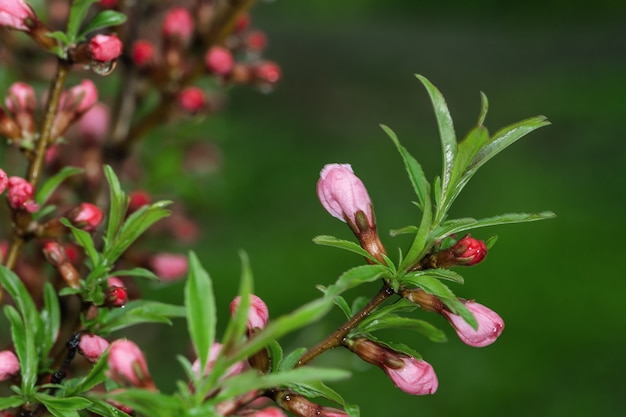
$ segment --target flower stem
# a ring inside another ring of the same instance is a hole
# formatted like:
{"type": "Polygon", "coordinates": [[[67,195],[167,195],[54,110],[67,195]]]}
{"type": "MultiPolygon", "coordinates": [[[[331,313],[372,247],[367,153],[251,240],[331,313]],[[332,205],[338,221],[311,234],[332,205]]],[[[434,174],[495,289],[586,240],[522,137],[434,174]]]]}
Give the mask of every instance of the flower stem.
{"type": "Polygon", "coordinates": [[[325,351],[341,345],[342,341],[347,335],[358,323],[364,319],[377,307],[385,300],[395,293],[391,287],[385,283],[375,297],[371,300],[359,311],[341,326],[325,339],[303,354],[297,365],[298,367],[306,364],[325,351]]]}

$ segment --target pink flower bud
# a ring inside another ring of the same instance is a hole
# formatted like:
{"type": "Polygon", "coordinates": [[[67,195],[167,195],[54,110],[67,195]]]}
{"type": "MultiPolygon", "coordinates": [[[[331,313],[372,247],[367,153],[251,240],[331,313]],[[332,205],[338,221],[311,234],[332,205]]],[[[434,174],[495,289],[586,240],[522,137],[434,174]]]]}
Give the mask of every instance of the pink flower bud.
{"type": "Polygon", "coordinates": [[[69,262],[69,259],[63,247],[59,242],[53,241],[48,241],[44,243],[42,250],[47,261],[52,265],[57,268],[63,264],[69,262]]]}
{"type": "Polygon", "coordinates": [[[116,382],[124,385],[128,385],[140,387],[153,387],[153,383],[148,370],[146,361],[142,352],[136,344],[126,339],[119,339],[110,344],[108,362],[109,367],[108,376],[116,382]]]}
{"type": "Polygon", "coordinates": [[[103,213],[98,207],[90,203],[81,203],[68,212],[66,216],[71,223],[76,227],[90,232],[96,229],[103,219],[103,213]]]}
{"type": "Polygon", "coordinates": [[[181,108],[185,111],[191,113],[195,113],[199,111],[206,106],[206,99],[205,94],[201,88],[195,87],[188,87],[180,91],[178,95],[178,103],[181,108]]]}
{"type": "Polygon", "coordinates": [[[362,211],[365,215],[370,227],[374,227],[375,224],[372,203],[367,191],[363,183],[354,173],[349,164],[326,164],[320,173],[320,178],[317,184],[317,192],[319,200],[325,209],[333,216],[344,222],[348,222],[356,223],[357,213],[362,211]]]}
{"type": "Polygon", "coordinates": [[[150,263],[150,269],[160,278],[165,281],[172,281],[181,278],[187,273],[188,267],[188,260],[186,256],[181,254],[165,253],[158,253],[150,258],[149,265],[150,263]]]}
{"type": "Polygon", "coordinates": [[[272,86],[278,83],[282,75],[280,67],[274,62],[270,61],[266,61],[260,63],[253,68],[254,78],[261,83],[267,85],[272,86]]]}
{"type": "Polygon", "coordinates": [[[485,257],[487,253],[487,248],[485,242],[471,237],[468,235],[457,242],[450,250],[454,256],[456,264],[469,266],[481,262],[485,257]]]}
{"type": "Polygon", "coordinates": [[[108,62],[117,59],[122,53],[123,49],[123,45],[120,39],[115,35],[110,35],[98,34],[91,38],[89,42],[89,50],[93,60],[101,62],[108,62]]]}
{"type": "Polygon", "coordinates": [[[33,89],[29,84],[22,82],[15,82],[10,87],[5,98],[5,103],[8,109],[14,116],[19,113],[25,112],[31,114],[34,112],[36,104],[35,94],[33,89]]]}
{"type": "MultiPolygon", "coordinates": [[[[262,329],[266,327],[269,315],[268,308],[261,298],[253,294],[250,294],[250,302],[247,321],[247,327],[249,331],[253,331],[255,329],[262,329]]],[[[233,299],[230,305],[230,310],[231,316],[234,316],[238,308],[242,298],[238,296],[233,299]]]]}
{"type": "Polygon", "coordinates": [[[8,178],[4,170],[0,169],[0,195],[5,190],[8,184],[8,178]]]}
{"type": "Polygon", "coordinates": [[[33,198],[34,196],[34,187],[29,182],[22,178],[18,177],[10,177],[8,180],[8,196],[9,204],[13,209],[20,210],[24,210],[28,212],[34,212],[40,208],[35,202],[33,198]]]}
{"type": "Polygon", "coordinates": [[[499,337],[503,330],[504,326],[504,321],[497,313],[479,303],[472,301],[468,301],[464,304],[474,316],[478,324],[478,328],[476,330],[464,320],[461,316],[453,314],[445,310],[442,311],[443,316],[447,319],[454,328],[458,336],[465,344],[475,347],[482,347],[490,345],[499,337]]]}
{"type": "Polygon", "coordinates": [[[119,278],[115,277],[109,277],[107,280],[107,289],[105,293],[107,305],[118,308],[124,307],[128,300],[128,294],[124,284],[119,278]]]}
{"type": "Polygon", "coordinates": [[[98,92],[96,86],[91,80],[85,79],[78,85],[71,88],[62,94],[60,104],[60,110],[72,113],[77,113],[82,114],[91,108],[98,101],[98,92]]]}
{"type": "Polygon", "coordinates": [[[0,0],[0,26],[6,26],[13,29],[25,31],[29,31],[29,27],[25,23],[25,19],[37,19],[33,10],[24,0],[0,0]]]}
{"type": "Polygon", "coordinates": [[[151,203],[151,195],[146,191],[141,190],[137,190],[129,193],[129,201],[128,210],[129,214],[135,212],[140,208],[151,203]]]}
{"type": "MultiPolygon", "coordinates": [[[[216,361],[220,354],[222,349],[222,344],[215,341],[210,348],[209,352],[209,356],[204,370],[203,375],[204,376],[208,375],[212,370],[214,366],[216,361]]],[[[229,367],[224,376],[224,378],[231,377],[240,373],[244,370],[246,364],[241,361],[236,363],[229,367]]],[[[192,365],[192,370],[198,375],[200,372],[200,364],[199,360],[195,360],[192,365]]]]}
{"type": "Polygon", "coordinates": [[[234,31],[235,32],[239,32],[243,31],[249,27],[251,19],[248,13],[242,13],[238,18],[235,24],[234,31]]]}
{"type": "Polygon", "coordinates": [[[244,42],[247,49],[253,52],[260,52],[264,50],[267,46],[267,39],[266,34],[259,30],[253,30],[248,33],[245,37],[244,42]]]}
{"type": "Polygon", "coordinates": [[[193,18],[188,10],[182,7],[175,7],[168,10],[165,15],[163,23],[162,32],[165,37],[176,38],[180,39],[182,42],[187,43],[193,34],[194,26],[193,18]]]}
{"type": "Polygon", "coordinates": [[[118,0],[100,0],[100,6],[104,8],[111,9],[117,6],[117,4],[118,0]]]}
{"type": "Polygon", "coordinates": [[[233,70],[234,64],[234,59],[229,49],[220,46],[216,46],[209,49],[204,56],[206,68],[212,73],[223,76],[227,75],[233,70]]]}
{"type": "Polygon", "coordinates": [[[438,387],[438,380],[432,366],[426,362],[405,354],[397,352],[387,347],[365,338],[359,338],[355,340],[348,340],[345,345],[363,360],[379,367],[390,377],[396,386],[408,394],[417,395],[423,395],[435,393],[438,387]]]}
{"type": "Polygon", "coordinates": [[[264,409],[254,412],[250,414],[246,414],[247,417],[287,417],[287,415],[280,409],[276,407],[269,407],[264,409]]]}
{"type": "Polygon", "coordinates": [[[138,40],[132,45],[131,56],[132,60],[137,67],[142,68],[146,67],[150,64],[154,63],[155,59],[155,49],[154,45],[150,42],[145,40],[138,40]]]}
{"type": "Polygon", "coordinates": [[[104,140],[108,132],[110,119],[109,110],[105,104],[98,102],[96,104],[83,114],[78,123],[78,130],[84,142],[95,144],[101,144],[104,140]]]}
{"type": "Polygon", "coordinates": [[[81,336],[79,344],[79,352],[90,362],[95,363],[99,359],[102,354],[109,346],[109,342],[103,338],[99,336],[91,334],[85,334],[81,336]]]}
{"type": "Polygon", "coordinates": [[[0,351],[0,381],[4,381],[8,379],[17,374],[20,370],[20,366],[19,361],[16,355],[11,351],[6,350],[4,351],[0,351]]]}

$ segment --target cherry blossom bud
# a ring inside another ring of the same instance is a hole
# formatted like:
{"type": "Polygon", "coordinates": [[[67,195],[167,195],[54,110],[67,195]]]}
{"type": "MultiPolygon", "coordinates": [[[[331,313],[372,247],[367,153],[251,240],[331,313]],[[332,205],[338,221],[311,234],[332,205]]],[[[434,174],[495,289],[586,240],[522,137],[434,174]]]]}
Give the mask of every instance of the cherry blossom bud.
{"type": "Polygon", "coordinates": [[[98,92],[95,84],[91,80],[85,79],[79,84],[71,88],[62,94],[60,105],[60,108],[65,111],[73,112],[82,114],[91,108],[98,100],[98,92]]]}
{"type": "MultiPolygon", "coordinates": [[[[248,312],[247,325],[248,330],[252,331],[256,329],[262,329],[266,327],[269,315],[268,308],[261,298],[253,294],[250,294],[250,303],[248,312]]],[[[241,297],[237,295],[230,304],[230,310],[231,316],[234,316],[238,308],[241,301],[241,297]]]]}
{"type": "Polygon", "coordinates": [[[78,129],[83,141],[90,144],[101,144],[104,140],[108,132],[110,119],[109,108],[103,103],[99,102],[85,112],[78,122],[78,129]]]}
{"type": "Polygon", "coordinates": [[[274,62],[270,61],[266,61],[258,64],[254,66],[253,70],[254,78],[263,86],[267,86],[271,87],[278,83],[282,75],[281,70],[278,64],[274,62]]]}
{"type": "Polygon", "coordinates": [[[299,417],[349,417],[346,413],[341,410],[329,407],[323,407],[310,401],[301,395],[288,393],[283,391],[284,392],[279,393],[276,400],[280,407],[299,417]]]}
{"type": "Polygon", "coordinates": [[[81,336],[79,347],[79,352],[90,362],[95,363],[99,359],[102,354],[109,346],[109,342],[103,338],[99,336],[91,334],[85,334],[81,336]]]}
{"type": "Polygon", "coordinates": [[[73,226],[90,232],[96,229],[103,219],[103,214],[100,208],[90,203],[81,203],[68,212],[66,216],[73,226]]]}
{"type": "Polygon", "coordinates": [[[432,366],[423,360],[419,360],[406,354],[397,352],[387,347],[365,338],[359,338],[354,340],[348,340],[346,343],[347,347],[365,361],[379,367],[389,376],[396,386],[408,394],[417,395],[425,395],[435,393],[438,387],[438,380],[432,366]]]}
{"type": "Polygon", "coordinates": [[[140,208],[151,203],[151,196],[147,191],[141,190],[137,190],[133,191],[129,194],[128,214],[132,213],[136,211],[140,208]]]}
{"type": "Polygon", "coordinates": [[[485,242],[471,237],[468,235],[460,240],[450,249],[454,256],[457,264],[470,266],[480,262],[484,259],[487,253],[487,248],[485,242]]]}
{"type": "Polygon", "coordinates": [[[11,207],[16,210],[24,210],[28,212],[36,212],[40,207],[34,202],[34,187],[29,182],[22,178],[18,177],[10,177],[8,180],[8,200],[11,207]]]}
{"type": "Polygon", "coordinates": [[[69,262],[69,259],[62,245],[55,241],[48,241],[44,243],[42,251],[48,262],[55,267],[58,267],[67,262],[69,262]]]}
{"type": "Polygon", "coordinates": [[[9,115],[0,107],[0,135],[5,137],[9,140],[16,140],[21,139],[23,135],[20,127],[13,118],[9,115]]]}
{"type": "Polygon", "coordinates": [[[92,59],[99,62],[107,62],[115,60],[122,54],[123,48],[122,41],[115,35],[110,35],[98,34],[91,38],[89,42],[89,49],[92,59]]]}
{"type": "Polygon", "coordinates": [[[0,195],[5,190],[8,184],[8,178],[4,170],[0,169],[0,195]]]}
{"type": "Polygon", "coordinates": [[[220,46],[216,46],[209,49],[206,53],[204,58],[206,67],[211,73],[223,76],[230,74],[232,72],[234,65],[234,59],[229,49],[220,46]]]}
{"type": "Polygon", "coordinates": [[[34,11],[24,0],[0,0],[0,26],[6,26],[13,29],[25,31],[31,30],[25,20],[35,20],[36,18],[34,11]]]}
{"type": "Polygon", "coordinates": [[[29,84],[22,82],[15,82],[10,86],[5,99],[5,103],[7,108],[14,116],[23,112],[31,114],[34,112],[36,104],[35,94],[33,89],[29,84]]]}
{"type": "Polygon", "coordinates": [[[174,7],[167,11],[164,18],[162,30],[164,36],[168,38],[176,38],[185,43],[189,41],[193,33],[194,27],[193,19],[189,11],[182,7],[174,7]]]}
{"type": "Polygon", "coordinates": [[[495,342],[502,332],[504,328],[504,320],[495,312],[481,304],[473,301],[468,301],[464,304],[474,316],[478,324],[477,330],[470,325],[460,316],[449,312],[443,309],[442,314],[454,328],[461,341],[470,346],[477,347],[482,347],[487,346],[495,342]]]}
{"type": "Polygon", "coordinates": [[[270,407],[260,410],[259,410],[250,414],[246,414],[247,417],[287,417],[287,416],[280,408],[274,407],[270,407]]]}
{"type": "Polygon", "coordinates": [[[120,384],[148,388],[155,388],[148,370],[146,361],[142,352],[136,344],[126,339],[119,339],[110,344],[108,362],[109,367],[108,376],[116,382],[120,384]]]}
{"type": "Polygon", "coordinates": [[[237,19],[236,24],[235,22],[234,32],[241,32],[248,28],[250,25],[250,20],[251,22],[250,15],[247,13],[242,13],[237,19]]]}
{"type": "MultiPolygon", "coordinates": [[[[216,361],[220,354],[223,346],[219,342],[214,342],[210,348],[207,363],[204,370],[203,375],[204,376],[208,375],[212,370],[214,366],[216,361]]],[[[236,363],[229,367],[224,376],[224,378],[231,377],[240,373],[244,370],[245,366],[244,362],[241,361],[236,363]]],[[[192,366],[192,370],[198,375],[200,372],[200,363],[198,359],[193,362],[192,366]]]]}
{"type": "Polygon", "coordinates": [[[188,267],[188,260],[186,256],[181,254],[167,253],[159,253],[152,256],[149,261],[150,268],[162,281],[172,281],[183,277],[187,273],[188,267]]]}
{"type": "Polygon", "coordinates": [[[195,87],[188,87],[182,90],[181,90],[177,97],[179,106],[185,111],[190,113],[194,113],[198,112],[206,106],[206,99],[205,94],[201,88],[195,87]]]}
{"type": "Polygon", "coordinates": [[[4,381],[8,379],[17,374],[20,370],[20,366],[19,361],[16,355],[11,351],[5,350],[0,352],[0,381],[4,381]]]}
{"type": "Polygon", "coordinates": [[[259,30],[254,30],[246,34],[244,41],[246,48],[250,51],[255,53],[259,53],[264,50],[267,46],[267,39],[266,34],[259,30]]]}
{"type": "Polygon", "coordinates": [[[105,293],[107,305],[118,308],[124,307],[128,300],[128,294],[126,289],[123,283],[119,278],[115,277],[109,277],[107,280],[107,289],[105,293]]]}
{"type": "Polygon", "coordinates": [[[136,40],[132,47],[131,54],[131,58],[135,65],[140,68],[144,68],[155,62],[155,49],[154,44],[146,40],[136,40]]]}

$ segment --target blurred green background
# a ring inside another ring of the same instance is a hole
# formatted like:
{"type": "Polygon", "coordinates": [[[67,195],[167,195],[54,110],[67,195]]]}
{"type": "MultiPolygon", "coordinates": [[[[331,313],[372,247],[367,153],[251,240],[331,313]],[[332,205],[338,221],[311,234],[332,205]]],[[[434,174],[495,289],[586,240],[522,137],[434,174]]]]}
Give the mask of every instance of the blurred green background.
{"type": "MultiPolygon", "coordinates": [[[[478,350],[461,344],[444,320],[432,316],[434,322],[449,331],[450,342],[436,345],[412,334],[389,333],[389,339],[410,344],[435,366],[441,384],[436,396],[411,397],[396,389],[382,372],[339,350],[319,359],[319,364],[349,364],[356,378],[334,385],[350,401],[360,405],[364,417],[403,415],[436,416],[626,416],[626,330],[623,299],[626,291],[626,274],[622,272],[626,166],[626,5],[619,1],[445,2],[379,1],[278,2],[258,5],[253,12],[255,23],[269,33],[271,45],[267,55],[281,63],[285,75],[278,89],[267,97],[243,88],[233,91],[225,118],[208,122],[207,133],[221,139],[225,166],[219,177],[203,185],[201,200],[210,204],[207,213],[201,258],[215,280],[222,311],[235,293],[239,270],[237,252],[242,247],[249,254],[256,278],[256,292],[268,302],[273,316],[278,316],[317,296],[314,285],[331,283],[343,270],[362,263],[358,257],[310,243],[313,236],[326,233],[350,239],[349,229],[323,211],[314,194],[318,172],[326,162],[349,162],[366,184],[375,204],[379,228],[391,254],[408,242],[386,236],[387,230],[418,222],[411,189],[395,149],[377,124],[388,124],[423,165],[430,179],[440,172],[440,152],[435,120],[426,92],[412,74],[421,73],[438,86],[447,99],[460,137],[474,124],[480,107],[479,90],[491,100],[486,125],[492,130],[536,114],[545,114],[554,124],[531,134],[486,165],[469,185],[454,209],[453,215],[480,217],[508,212],[554,210],[559,218],[544,222],[478,230],[476,237],[500,236],[484,264],[463,271],[467,284],[453,287],[459,296],[472,297],[500,312],[507,325],[499,342],[478,350]]],[[[286,340],[287,347],[310,346],[338,325],[339,314],[286,340]]],[[[376,293],[376,284],[347,296],[376,293]]]]}
{"type": "MultiPolygon", "coordinates": [[[[473,235],[484,239],[496,233],[500,238],[483,264],[462,271],[467,284],[452,287],[459,297],[474,298],[497,311],[507,323],[504,333],[495,345],[476,350],[461,343],[443,319],[423,314],[449,333],[449,343],[435,344],[413,334],[387,332],[388,339],[412,345],[435,367],[441,385],[435,396],[413,397],[400,392],[383,373],[339,349],[319,358],[316,363],[351,367],[353,379],[332,385],[350,402],[359,404],[363,417],[402,415],[437,416],[508,416],[577,417],[626,415],[626,317],[623,313],[626,275],[622,272],[626,165],[626,3],[620,0],[499,2],[494,0],[433,2],[354,0],[259,3],[253,11],[254,24],[268,33],[271,45],[267,55],[281,64],[284,79],[272,94],[266,95],[244,88],[233,89],[226,111],[215,118],[172,126],[153,138],[141,159],[151,174],[142,185],[162,197],[187,201],[190,213],[202,221],[203,237],[194,248],[214,280],[223,328],[240,273],[239,250],[248,252],[256,281],[256,293],[266,300],[275,318],[320,295],[314,285],[331,283],[345,270],[364,262],[357,256],[311,243],[312,237],[323,233],[351,239],[349,228],[323,211],[314,192],[318,174],[324,163],[350,163],[366,185],[374,202],[382,238],[392,256],[409,243],[405,238],[389,238],[387,230],[419,222],[419,214],[400,157],[378,125],[388,124],[423,165],[430,180],[440,172],[440,151],[435,119],[426,92],[412,74],[424,74],[445,94],[459,138],[478,118],[481,90],[490,98],[490,110],[486,123],[492,132],[510,123],[543,113],[554,123],[530,135],[485,165],[459,198],[452,214],[459,217],[484,217],[508,212],[554,210],[559,217],[544,222],[477,230],[473,235]],[[199,138],[214,140],[222,148],[222,170],[182,177],[180,143],[199,138]]],[[[152,371],[163,390],[174,389],[174,377],[183,376],[173,356],[188,349],[184,322],[173,327],[143,326],[141,330],[152,371]]],[[[335,312],[326,320],[284,339],[285,350],[312,345],[339,326],[341,315],[335,312]]],[[[147,287],[148,296],[180,303],[182,283],[147,287]]],[[[347,293],[348,298],[376,293],[378,283],[347,293]]],[[[152,243],[174,250],[187,250],[168,241],[152,243]]]]}

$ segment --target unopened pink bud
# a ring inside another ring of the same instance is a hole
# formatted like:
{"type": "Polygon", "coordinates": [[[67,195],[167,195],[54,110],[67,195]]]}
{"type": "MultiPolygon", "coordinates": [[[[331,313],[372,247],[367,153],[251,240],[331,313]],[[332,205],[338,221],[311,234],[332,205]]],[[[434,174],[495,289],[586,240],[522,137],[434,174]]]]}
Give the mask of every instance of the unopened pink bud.
{"type": "Polygon", "coordinates": [[[8,197],[9,204],[13,209],[20,210],[24,210],[28,212],[36,212],[40,207],[34,202],[34,187],[29,182],[22,178],[18,177],[10,177],[8,180],[8,197]]]}
{"type": "Polygon", "coordinates": [[[100,0],[100,2],[99,2],[101,7],[109,9],[113,8],[117,6],[118,0],[100,0]]]}
{"type": "Polygon", "coordinates": [[[108,360],[109,369],[108,374],[111,379],[120,384],[141,387],[154,387],[148,370],[146,361],[142,352],[136,344],[126,339],[119,339],[110,344],[108,360]]]}
{"type": "Polygon", "coordinates": [[[115,60],[122,54],[123,48],[122,41],[115,35],[110,35],[98,34],[91,38],[89,42],[89,51],[93,60],[101,62],[107,62],[115,60]]]}
{"type": "Polygon", "coordinates": [[[195,87],[187,87],[181,91],[178,95],[178,103],[181,108],[185,111],[191,113],[195,113],[203,109],[206,105],[206,99],[205,94],[201,88],[195,87]]]}
{"type": "Polygon", "coordinates": [[[4,170],[0,169],[0,195],[5,190],[8,184],[8,179],[7,175],[4,170]]]}
{"type": "Polygon", "coordinates": [[[28,31],[29,29],[25,22],[26,19],[37,19],[33,10],[24,0],[0,0],[0,26],[6,26],[13,29],[25,31],[28,31]]]}
{"type": "Polygon", "coordinates": [[[186,256],[181,254],[167,253],[159,253],[152,256],[149,262],[151,270],[160,278],[165,281],[172,281],[181,278],[187,273],[188,267],[188,260],[186,256]]]}
{"type": "Polygon", "coordinates": [[[141,190],[137,190],[129,193],[129,198],[128,213],[132,213],[136,211],[140,208],[151,203],[151,195],[146,191],[141,190]]]}
{"type": "Polygon", "coordinates": [[[90,203],[81,203],[68,212],[67,217],[68,219],[75,227],[80,228],[86,231],[92,231],[96,229],[103,219],[103,214],[100,208],[90,203]]]}
{"type": "Polygon", "coordinates": [[[209,49],[204,56],[206,68],[212,73],[223,76],[230,74],[232,72],[234,65],[234,59],[229,49],[220,46],[216,46],[209,49]]]}
{"type": "Polygon", "coordinates": [[[281,70],[279,65],[274,62],[270,61],[266,61],[258,64],[253,68],[254,78],[255,76],[256,80],[263,84],[272,86],[278,83],[281,78],[282,74],[281,70]]]}
{"type": "Polygon", "coordinates": [[[253,30],[248,33],[245,37],[245,45],[247,49],[253,52],[260,52],[264,50],[267,46],[267,37],[264,32],[257,30],[253,30]]]}
{"type": "Polygon", "coordinates": [[[280,408],[274,407],[270,407],[260,410],[259,410],[250,414],[246,414],[247,417],[287,417],[287,416],[280,408]]]}
{"type": "Polygon", "coordinates": [[[107,306],[119,308],[124,307],[128,300],[128,294],[124,284],[119,278],[115,277],[109,277],[107,280],[107,289],[105,293],[107,306]]]}
{"type": "Polygon", "coordinates": [[[14,115],[24,112],[32,114],[34,112],[36,104],[35,94],[33,89],[29,84],[22,82],[15,82],[10,86],[5,99],[5,103],[9,111],[14,115]]]}
{"type": "Polygon", "coordinates": [[[132,45],[131,56],[132,60],[136,66],[142,68],[147,66],[155,61],[155,49],[154,44],[150,42],[145,40],[138,40],[132,45]]]}
{"type": "Polygon", "coordinates": [[[504,328],[504,320],[495,312],[481,304],[473,301],[468,301],[464,304],[474,316],[478,324],[478,328],[476,330],[464,320],[461,316],[453,314],[445,310],[441,312],[454,328],[461,341],[470,346],[477,347],[483,347],[492,344],[501,334],[504,328]]]}
{"type": "Polygon", "coordinates": [[[87,143],[99,144],[103,142],[108,132],[110,117],[108,108],[104,103],[98,102],[96,104],[83,114],[78,123],[78,129],[82,139],[87,143]]]}
{"type": "Polygon", "coordinates": [[[485,242],[474,238],[468,235],[456,243],[450,250],[454,257],[457,264],[470,266],[480,262],[484,259],[487,253],[487,248],[485,242]]]}
{"type": "Polygon", "coordinates": [[[234,31],[236,32],[240,32],[246,29],[250,26],[250,20],[251,22],[250,15],[247,13],[242,13],[238,18],[235,24],[234,31]]]}
{"type": "MultiPolygon", "coordinates": [[[[212,370],[214,366],[216,361],[220,354],[222,349],[222,343],[214,342],[210,348],[207,362],[203,373],[201,374],[204,376],[208,375],[212,370]]],[[[245,363],[241,361],[232,365],[225,373],[224,378],[232,377],[242,372],[245,367],[245,363]]],[[[200,364],[199,360],[195,360],[192,365],[192,370],[198,375],[200,372],[200,364]]]]}
{"type": "Polygon", "coordinates": [[[95,363],[109,346],[109,342],[103,338],[99,336],[91,334],[85,334],[81,336],[79,347],[79,352],[90,362],[95,363]]]}
{"type": "Polygon", "coordinates": [[[167,11],[164,18],[162,30],[165,37],[177,38],[181,40],[185,43],[189,41],[193,33],[194,27],[193,19],[189,11],[182,7],[174,7],[167,11]]]}
{"type": "Polygon", "coordinates": [[[317,184],[317,192],[319,200],[325,209],[333,216],[344,222],[348,222],[357,223],[357,212],[363,212],[371,228],[375,225],[372,203],[364,184],[354,173],[349,164],[326,164],[320,173],[320,178],[317,184]]]}
{"type": "Polygon", "coordinates": [[[65,263],[69,262],[69,259],[63,247],[59,242],[53,241],[46,241],[43,246],[43,251],[44,255],[50,264],[54,266],[54,267],[58,267],[65,263]]]}
{"type": "Polygon", "coordinates": [[[98,100],[98,92],[96,86],[91,80],[85,79],[79,84],[64,92],[61,98],[60,106],[61,110],[69,112],[75,112],[81,114],[90,109],[98,100]]]}
{"type": "Polygon", "coordinates": [[[0,381],[4,381],[8,379],[17,374],[20,370],[20,366],[19,361],[16,355],[11,351],[6,350],[4,351],[0,351],[0,381]]]}
{"type": "MultiPolygon", "coordinates": [[[[255,329],[262,329],[266,327],[268,320],[269,314],[267,306],[261,298],[253,294],[250,294],[250,302],[247,319],[247,327],[249,331],[253,331],[255,329]]],[[[230,310],[231,316],[234,316],[238,308],[242,298],[238,296],[233,299],[230,305],[230,310]]]]}

